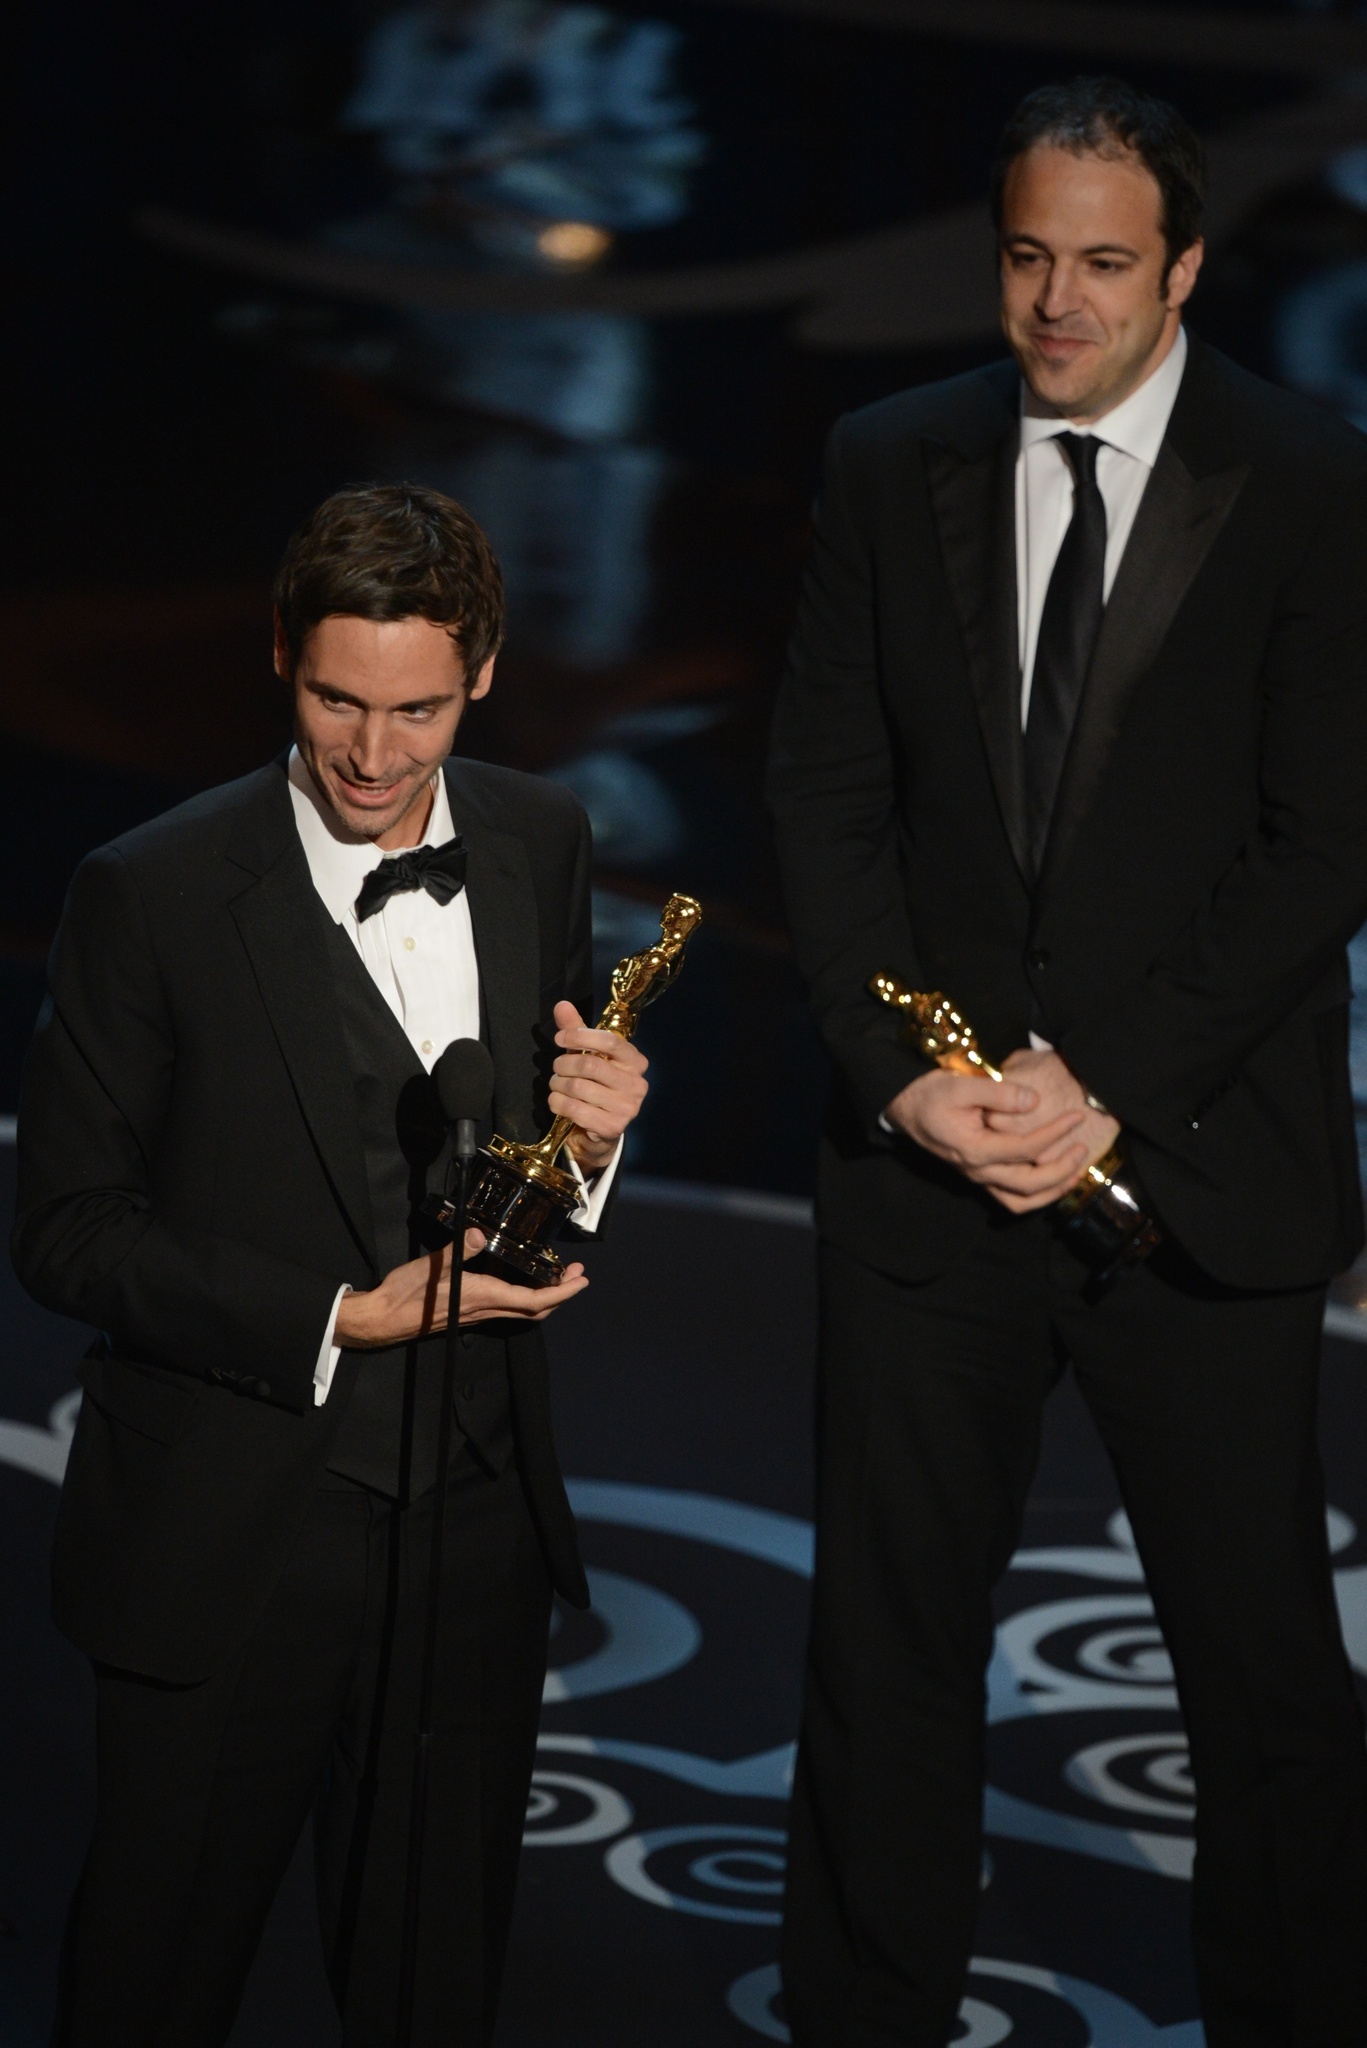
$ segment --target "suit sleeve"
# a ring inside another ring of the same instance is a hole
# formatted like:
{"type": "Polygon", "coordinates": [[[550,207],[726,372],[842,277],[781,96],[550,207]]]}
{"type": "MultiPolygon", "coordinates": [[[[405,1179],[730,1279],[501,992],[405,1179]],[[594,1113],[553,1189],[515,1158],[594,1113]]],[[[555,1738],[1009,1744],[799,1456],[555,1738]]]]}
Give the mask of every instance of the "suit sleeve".
{"type": "Polygon", "coordinates": [[[1123,1122],[1156,1144],[1181,1150],[1206,1105],[1234,1078],[1242,1062],[1341,959],[1344,945],[1367,917],[1367,582],[1367,478],[1360,476],[1352,489],[1338,495],[1285,587],[1264,662],[1260,825],[1203,907],[1139,982],[1085,1016],[1061,1038],[1060,1049],[1074,1070],[1123,1122]]]}
{"type": "Polygon", "coordinates": [[[873,1135],[883,1108],[930,1064],[902,1041],[896,1019],[867,995],[868,980],[879,971],[897,972],[914,985],[922,985],[899,860],[894,762],[879,685],[871,546],[851,503],[840,426],[828,445],[823,487],[815,515],[812,554],[776,706],[766,790],[775,826],[787,912],[800,969],[808,981],[818,1025],[873,1135]]]}
{"type": "Polygon", "coordinates": [[[49,967],[50,990],[25,1067],[19,1118],[18,1204],[12,1244],[15,1269],[28,1291],[48,1309],[104,1329],[120,1354],[218,1381],[301,1412],[313,1406],[317,1349],[337,1289],[337,1276],[325,1277],[199,1226],[193,1214],[169,1211],[157,1200],[157,1159],[174,1107],[176,1045],[172,1019],[148,923],[133,877],[118,851],[105,848],[84,862],[72,885],[49,967]]]}

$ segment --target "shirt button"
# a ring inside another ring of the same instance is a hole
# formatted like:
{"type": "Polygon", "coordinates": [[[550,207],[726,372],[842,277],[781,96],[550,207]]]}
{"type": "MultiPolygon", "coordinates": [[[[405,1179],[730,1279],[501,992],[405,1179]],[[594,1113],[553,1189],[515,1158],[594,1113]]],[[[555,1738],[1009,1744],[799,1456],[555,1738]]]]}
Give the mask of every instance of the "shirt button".
{"type": "Polygon", "coordinates": [[[415,949],[415,939],[408,935],[403,942],[405,950],[411,951],[415,949]]]}
{"type": "Polygon", "coordinates": [[[432,1052],[432,1042],[429,1038],[421,1042],[421,1050],[424,1054],[432,1052]]]}

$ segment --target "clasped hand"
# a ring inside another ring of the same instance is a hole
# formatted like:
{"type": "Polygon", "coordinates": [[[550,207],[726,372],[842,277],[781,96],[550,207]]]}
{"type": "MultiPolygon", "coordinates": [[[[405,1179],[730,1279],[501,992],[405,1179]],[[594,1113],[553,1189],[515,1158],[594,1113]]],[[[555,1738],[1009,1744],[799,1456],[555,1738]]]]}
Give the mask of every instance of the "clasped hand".
{"type": "Polygon", "coordinates": [[[1013,1213],[1020,1214],[1050,1206],[1075,1184],[1085,1169],[1113,1144],[1121,1128],[1114,1118],[1088,1106],[1084,1088],[1057,1053],[1021,1049],[1003,1063],[1003,1081],[938,1068],[912,1082],[887,1106],[887,1120],[912,1140],[956,1168],[1013,1213]]]}

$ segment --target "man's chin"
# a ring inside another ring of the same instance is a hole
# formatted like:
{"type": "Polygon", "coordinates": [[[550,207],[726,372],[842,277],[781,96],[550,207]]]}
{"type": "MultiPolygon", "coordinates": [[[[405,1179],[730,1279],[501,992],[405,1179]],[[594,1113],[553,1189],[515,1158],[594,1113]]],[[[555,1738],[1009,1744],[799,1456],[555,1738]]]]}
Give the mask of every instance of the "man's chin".
{"type": "Polygon", "coordinates": [[[1084,417],[1096,403],[1099,393],[1095,362],[1074,360],[1067,362],[1052,361],[1032,354],[1023,368],[1032,392],[1039,402],[1063,417],[1084,417]]]}
{"type": "Polygon", "coordinates": [[[403,811],[378,815],[369,811],[358,811],[338,805],[334,807],[339,820],[354,838],[367,841],[376,841],[385,836],[402,819],[403,811]]]}

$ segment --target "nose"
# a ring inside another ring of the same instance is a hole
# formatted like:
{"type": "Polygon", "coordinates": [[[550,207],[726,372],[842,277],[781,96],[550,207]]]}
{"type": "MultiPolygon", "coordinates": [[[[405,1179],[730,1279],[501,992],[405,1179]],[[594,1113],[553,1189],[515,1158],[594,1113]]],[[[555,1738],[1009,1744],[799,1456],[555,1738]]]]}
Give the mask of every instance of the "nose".
{"type": "Polygon", "coordinates": [[[1077,310],[1079,302],[1076,277],[1070,265],[1055,260],[1047,267],[1036,302],[1036,310],[1041,319],[1055,321],[1077,310]]]}
{"type": "Polygon", "coordinates": [[[358,781],[383,781],[387,762],[383,719],[372,713],[364,713],[351,734],[348,752],[349,766],[358,781]]]}

